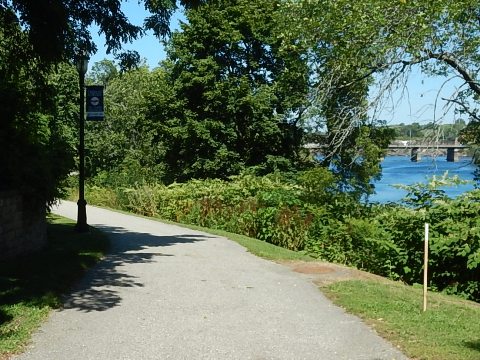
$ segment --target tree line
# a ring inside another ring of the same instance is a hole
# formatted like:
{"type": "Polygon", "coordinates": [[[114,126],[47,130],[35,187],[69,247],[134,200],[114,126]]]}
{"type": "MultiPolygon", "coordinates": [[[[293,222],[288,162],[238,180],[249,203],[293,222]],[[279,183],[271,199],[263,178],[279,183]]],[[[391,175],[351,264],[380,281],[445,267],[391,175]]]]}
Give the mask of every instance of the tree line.
{"type": "Polygon", "coordinates": [[[397,125],[391,125],[390,127],[395,130],[395,138],[398,140],[421,140],[425,139],[447,142],[453,142],[457,140],[460,140],[467,125],[464,119],[459,119],[450,124],[435,124],[433,121],[426,124],[421,124],[417,122],[414,122],[410,124],[401,123],[397,125]]]}
{"type": "Polygon", "coordinates": [[[94,52],[97,45],[92,42],[88,25],[97,24],[106,38],[106,48],[117,56],[117,66],[107,63],[97,64],[92,81],[107,83],[107,120],[103,124],[89,124],[87,139],[88,171],[91,176],[106,179],[122,174],[123,178],[153,180],[168,184],[195,178],[226,178],[244,171],[262,173],[297,170],[320,165],[334,173],[344,190],[361,194],[371,192],[370,180],[380,174],[380,161],[384,149],[395,134],[375,116],[390,93],[404,85],[411,69],[420,66],[425,75],[459,76],[465,84],[446,101],[469,120],[461,138],[464,142],[479,143],[476,99],[480,91],[476,79],[478,59],[478,1],[471,0],[426,2],[418,0],[380,1],[278,1],[217,0],[169,2],[143,1],[150,14],[142,28],[131,24],[117,1],[40,0],[35,2],[14,0],[0,3],[0,99],[3,112],[0,130],[0,139],[4,149],[0,157],[0,188],[16,188],[42,203],[59,197],[64,179],[75,168],[78,88],[73,62],[80,51],[94,52]],[[167,58],[158,68],[151,70],[138,64],[138,53],[121,51],[121,43],[140,37],[146,28],[167,42],[167,58]],[[320,132],[326,151],[325,156],[315,162],[301,148],[306,134],[320,132]],[[179,4],[184,6],[187,21],[173,35],[168,28],[168,21],[179,4]]]}

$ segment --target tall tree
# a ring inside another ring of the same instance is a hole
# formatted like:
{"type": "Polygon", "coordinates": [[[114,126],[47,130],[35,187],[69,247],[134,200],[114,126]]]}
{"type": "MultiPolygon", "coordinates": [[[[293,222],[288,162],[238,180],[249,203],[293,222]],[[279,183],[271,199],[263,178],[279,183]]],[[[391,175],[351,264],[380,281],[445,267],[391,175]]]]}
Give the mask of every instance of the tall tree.
{"type": "Polygon", "coordinates": [[[150,14],[144,21],[144,27],[134,26],[123,11],[121,5],[124,0],[38,0],[34,1],[26,0],[1,0],[0,5],[0,12],[8,14],[11,22],[20,24],[28,35],[28,41],[31,46],[32,53],[47,63],[56,62],[74,58],[80,49],[94,54],[97,46],[92,40],[89,28],[92,24],[98,25],[100,33],[105,34],[107,53],[120,51],[123,43],[130,42],[143,34],[145,29],[153,30],[155,36],[166,36],[169,32],[169,21],[178,4],[188,7],[197,6],[203,0],[147,0],[139,1],[150,14]]]}
{"type": "MultiPolygon", "coordinates": [[[[109,81],[105,91],[105,101],[106,115],[105,120],[99,123],[91,122],[87,124],[86,140],[87,156],[87,175],[97,177],[97,181],[101,181],[109,185],[132,185],[139,182],[146,181],[151,182],[163,180],[163,146],[159,139],[160,124],[151,120],[148,116],[149,110],[148,106],[150,97],[154,97],[164,110],[172,106],[172,97],[168,95],[171,91],[167,87],[165,71],[160,68],[150,71],[145,65],[138,69],[125,72],[114,77],[109,81]]],[[[112,63],[104,61],[93,67],[98,69],[102,68],[105,72],[96,72],[95,78],[106,78],[110,74],[115,73],[112,63]]]]}
{"type": "Polygon", "coordinates": [[[87,83],[96,84],[101,84],[106,86],[119,75],[119,70],[113,61],[106,59],[100,61],[93,64],[91,70],[89,71],[87,79],[86,78],[87,83]]]}
{"type": "MultiPolygon", "coordinates": [[[[81,50],[92,54],[97,46],[92,42],[89,26],[96,23],[106,39],[107,52],[121,53],[121,44],[143,35],[144,28],[132,25],[121,9],[121,0],[94,1],[80,0],[0,0],[0,106],[2,113],[0,120],[0,141],[2,148],[0,159],[0,189],[16,189],[42,206],[58,194],[59,182],[70,171],[73,158],[67,129],[62,125],[78,121],[77,113],[68,105],[76,96],[67,97],[71,90],[78,94],[78,83],[69,88],[70,73],[64,72],[59,64],[73,61],[81,50]],[[64,80],[58,82],[58,74],[66,75],[64,80]]],[[[160,1],[146,0],[142,2],[151,15],[145,21],[145,28],[151,29],[159,36],[167,34],[170,17],[178,4],[195,7],[202,0],[164,0],[160,1]]],[[[126,68],[136,58],[135,53],[122,56],[126,68]]]]}
{"type": "MultiPolygon", "coordinates": [[[[324,156],[322,160],[323,165],[339,175],[340,183],[345,190],[355,193],[359,196],[371,193],[373,189],[370,184],[372,179],[378,179],[381,173],[380,161],[385,154],[387,148],[394,135],[394,131],[378,121],[369,120],[367,111],[368,107],[367,102],[369,79],[365,79],[346,86],[344,85],[351,78],[340,77],[333,80],[332,87],[325,91],[324,97],[318,105],[320,115],[324,120],[326,132],[324,147],[324,156]]],[[[355,75],[354,71],[350,75],[355,75]]]]}
{"type": "Polygon", "coordinates": [[[73,83],[74,94],[78,93],[76,71],[70,67],[59,66],[58,72],[64,75],[60,82],[39,66],[38,62],[26,56],[29,47],[27,36],[17,24],[4,20],[2,13],[0,17],[0,96],[0,105],[2,112],[0,119],[0,141],[2,148],[0,155],[0,190],[17,190],[26,197],[33,208],[43,207],[58,195],[59,183],[67,174],[73,163],[73,153],[68,130],[62,126],[63,121],[73,120],[70,105],[76,96],[68,93],[73,83]]]}
{"type": "MultiPolygon", "coordinates": [[[[333,159],[343,150],[342,143],[350,147],[351,141],[344,142],[359,132],[355,130],[367,119],[369,126],[377,126],[375,116],[383,101],[394,90],[404,86],[412,67],[419,66],[426,75],[454,76],[463,79],[464,85],[447,100],[461,112],[467,112],[474,120],[476,113],[476,98],[480,93],[478,74],[479,34],[478,10],[480,4],[478,0],[440,1],[404,0],[393,1],[369,0],[355,2],[348,0],[292,0],[285,3],[283,8],[285,26],[282,35],[286,47],[295,46],[303,48],[315,73],[314,79],[316,91],[312,94],[312,108],[316,110],[317,118],[330,135],[327,139],[332,140],[332,131],[342,136],[333,136],[336,141],[328,144],[333,159]],[[332,128],[328,110],[336,92],[343,104],[336,103],[336,116],[344,115],[344,121],[333,121],[343,126],[332,128]],[[354,112],[352,108],[352,99],[357,99],[354,112]]],[[[346,161],[354,165],[347,157],[346,161]]]]}
{"type": "Polygon", "coordinates": [[[297,114],[306,99],[308,74],[306,65],[295,52],[280,54],[279,43],[275,33],[275,15],[280,1],[255,1],[239,0],[229,1],[215,0],[187,13],[188,24],[182,24],[182,31],[174,34],[168,48],[168,60],[165,64],[177,99],[182,105],[175,117],[166,119],[160,114],[151,113],[152,117],[165,124],[162,141],[166,144],[166,160],[171,180],[183,180],[194,177],[225,177],[237,173],[245,167],[267,163],[274,167],[282,163],[296,162],[301,136],[297,114]]]}

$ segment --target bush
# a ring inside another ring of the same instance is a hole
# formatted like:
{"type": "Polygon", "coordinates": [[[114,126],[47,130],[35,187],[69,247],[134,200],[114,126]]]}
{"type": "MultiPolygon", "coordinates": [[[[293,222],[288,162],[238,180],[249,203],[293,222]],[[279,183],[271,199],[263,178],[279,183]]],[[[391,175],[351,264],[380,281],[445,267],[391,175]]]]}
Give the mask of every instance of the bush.
{"type": "Polygon", "coordinates": [[[325,219],[317,218],[309,232],[309,240],[306,248],[308,252],[320,258],[335,262],[357,267],[384,276],[395,277],[393,271],[396,261],[398,261],[401,250],[393,241],[391,234],[383,228],[377,220],[373,219],[363,219],[349,218],[344,221],[335,220],[330,218],[325,219]]]}
{"type": "Polygon", "coordinates": [[[430,223],[429,283],[432,288],[454,294],[458,294],[476,301],[480,300],[480,217],[480,190],[475,190],[455,199],[449,199],[442,196],[432,200],[431,196],[425,197],[426,201],[413,208],[403,208],[398,206],[385,208],[377,218],[383,228],[388,230],[394,242],[401,250],[394,271],[398,277],[410,284],[422,281],[423,275],[424,239],[424,222],[430,223]]]}
{"type": "Polygon", "coordinates": [[[305,250],[315,257],[360,268],[377,274],[404,281],[410,284],[421,282],[423,277],[423,256],[424,222],[430,222],[430,288],[458,294],[473,300],[480,300],[480,216],[480,189],[453,200],[448,198],[436,185],[445,186],[445,179],[435,184],[411,186],[407,197],[408,205],[362,205],[351,196],[335,189],[334,178],[326,169],[314,169],[300,174],[296,179],[287,180],[278,174],[261,177],[246,174],[233,177],[228,181],[220,180],[193,180],[183,184],[159,185],[138,184],[132,187],[119,187],[108,190],[91,185],[87,191],[87,198],[90,203],[119,208],[149,216],[156,216],[173,221],[220,229],[252,237],[293,250],[305,250]]]}

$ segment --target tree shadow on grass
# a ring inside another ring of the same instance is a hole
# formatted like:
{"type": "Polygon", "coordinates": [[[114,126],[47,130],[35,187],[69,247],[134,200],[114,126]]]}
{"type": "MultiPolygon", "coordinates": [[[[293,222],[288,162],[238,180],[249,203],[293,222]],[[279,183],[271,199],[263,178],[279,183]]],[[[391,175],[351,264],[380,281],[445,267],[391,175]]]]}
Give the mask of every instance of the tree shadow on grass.
{"type": "Polygon", "coordinates": [[[87,273],[80,283],[74,288],[72,293],[65,297],[63,308],[68,309],[77,309],[84,312],[101,311],[117,306],[121,303],[120,288],[134,287],[144,287],[139,279],[123,271],[122,267],[127,264],[154,263],[160,258],[174,256],[163,252],[169,246],[182,243],[194,243],[211,237],[204,235],[186,235],[159,236],[146,233],[132,232],[122,228],[100,226],[96,227],[108,235],[112,244],[110,252],[103,260],[87,273]]]}
{"type": "MultiPolygon", "coordinates": [[[[7,314],[1,308],[0,310],[0,326],[5,323],[9,322],[13,317],[11,315],[7,314]]],[[[0,336],[1,338],[1,334],[0,336]]]]}
{"type": "Polygon", "coordinates": [[[479,340],[473,341],[466,341],[465,344],[467,348],[480,352],[480,338],[479,340]]]}

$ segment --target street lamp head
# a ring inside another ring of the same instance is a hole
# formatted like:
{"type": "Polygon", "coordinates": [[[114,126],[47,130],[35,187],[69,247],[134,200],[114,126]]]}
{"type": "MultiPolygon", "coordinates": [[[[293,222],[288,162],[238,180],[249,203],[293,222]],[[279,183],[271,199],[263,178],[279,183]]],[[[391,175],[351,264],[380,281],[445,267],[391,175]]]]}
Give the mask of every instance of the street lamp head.
{"type": "Polygon", "coordinates": [[[85,75],[88,69],[88,63],[89,59],[88,55],[84,52],[83,52],[77,57],[76,64],[77,70],[79,74],[84,75],[85,75]]]}

